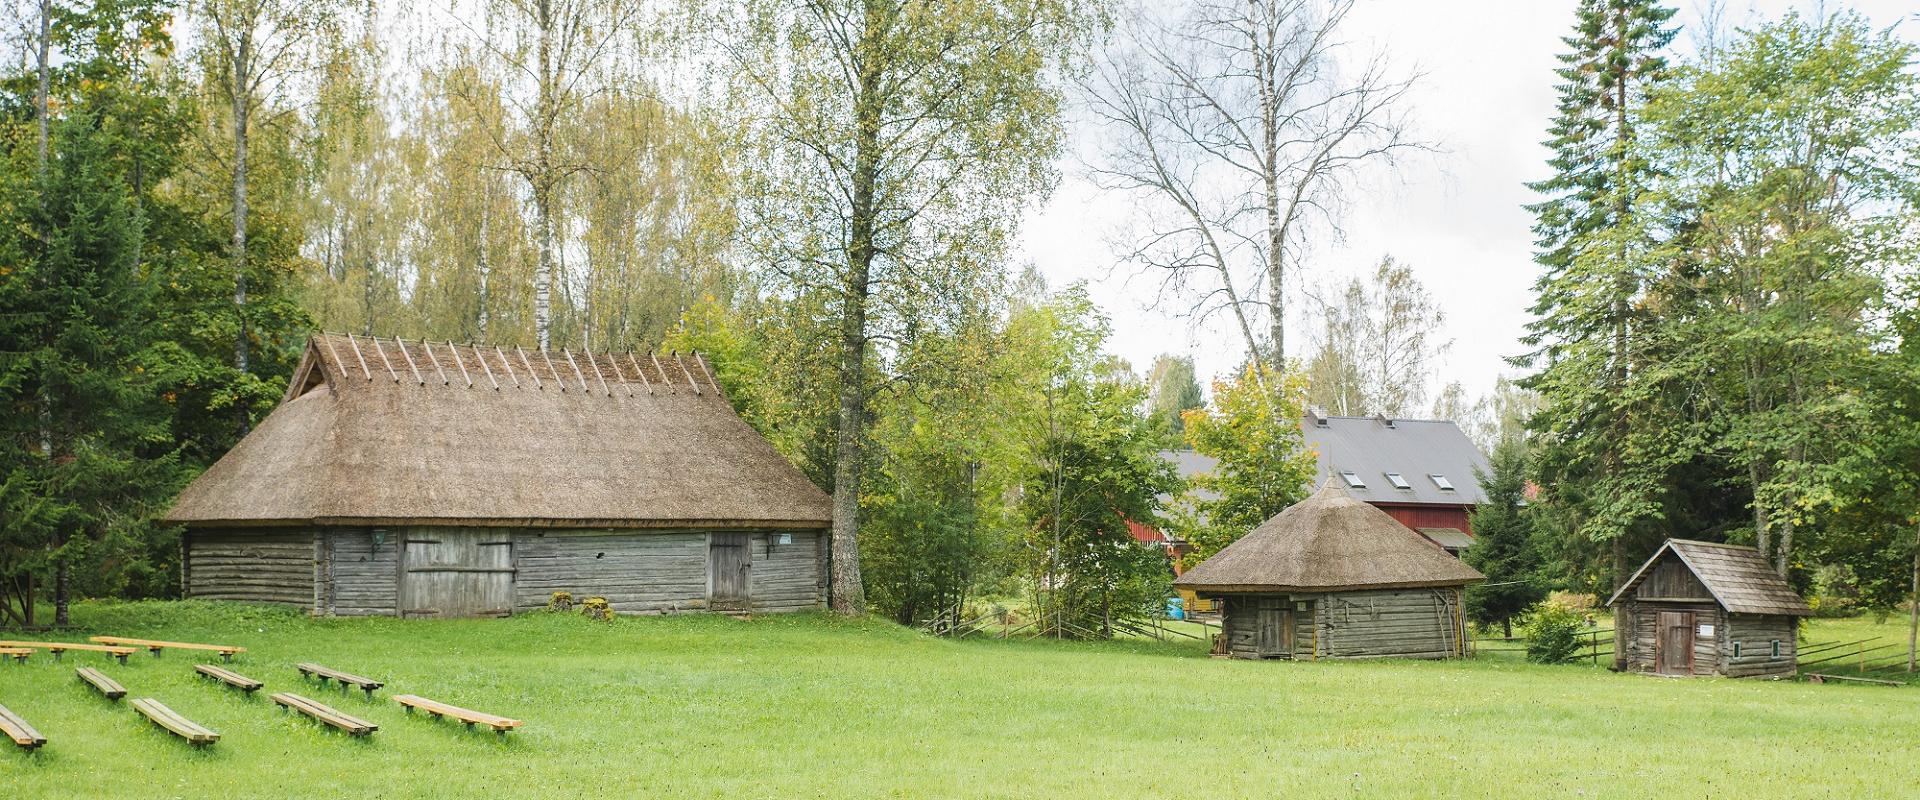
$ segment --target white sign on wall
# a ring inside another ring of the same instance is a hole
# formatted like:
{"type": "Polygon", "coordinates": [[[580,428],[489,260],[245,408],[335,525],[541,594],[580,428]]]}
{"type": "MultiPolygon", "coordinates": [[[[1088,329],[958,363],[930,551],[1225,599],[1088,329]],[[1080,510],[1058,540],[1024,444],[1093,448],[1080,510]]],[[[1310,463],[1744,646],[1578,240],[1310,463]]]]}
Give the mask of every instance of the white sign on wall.
{"type": "Polygon", "coordinates": [[[1698,626],[1698,635],[1704,638],[1713,636],[1715,627],[1713,624],[1702,624],[1698,626]]]}

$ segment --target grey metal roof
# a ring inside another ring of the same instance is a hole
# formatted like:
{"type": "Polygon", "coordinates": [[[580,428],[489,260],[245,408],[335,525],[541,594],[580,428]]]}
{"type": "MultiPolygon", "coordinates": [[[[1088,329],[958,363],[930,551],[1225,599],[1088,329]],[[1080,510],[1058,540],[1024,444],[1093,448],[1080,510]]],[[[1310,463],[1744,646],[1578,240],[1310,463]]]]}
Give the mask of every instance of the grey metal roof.
{"type": "Polygon", "coordinates": [[[1476,470],[1489,470],[1487,458],[1454,422],[1443,420],[1393,420],[1391,425],[1380,417],[1317,417],[1311,414],[1300,421],[1306,445],[1317,456],[1317,484],[1351,471],[1366,485],[1359,489],[1342,482],[1355,498],[1374,503],[1473,505],[1486,500],[1476,470]],[[1401,474],[1410,488],[1400,490],[1391,483],[1387,473],[1401,474]],[[1451,491],[1443,490],[1431,476],[1438,473],[1455,488],[1451,491]]]}
{"type": "MultiPolygon", "coordinates": [[[[1218,463],[1218,459],[1186,449],[1160,451],[1161,457],[1173,463],[1182,479],[1189,480],[1199,475],[1210,473],[1218,463]]],[[[1219,498],[1218,492],[1197,488],[1190,489],[1189,496],[1208,502],[1219,498]]],[[[1161,495],[1159,499],[1164,506],[1172,499],[1169,495],[1161,495]]]]}

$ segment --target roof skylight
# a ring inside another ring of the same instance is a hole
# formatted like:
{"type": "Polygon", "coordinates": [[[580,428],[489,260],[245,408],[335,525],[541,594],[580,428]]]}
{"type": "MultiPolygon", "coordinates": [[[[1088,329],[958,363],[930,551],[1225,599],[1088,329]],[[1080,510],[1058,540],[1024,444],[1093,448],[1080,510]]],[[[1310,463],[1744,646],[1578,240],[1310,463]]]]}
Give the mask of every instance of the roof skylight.
{"type": "Polygon", "coordinates": [[[1392,486],[1397,489],[1407,490],[1412,488],[1410,484],[1401,473],[1393,472],[1388,472],[1384,474],[1392,486]]]}
{"type": "Polygon", "coordinates": [[[1455,486],[1445,475],[1436,473],[1430,473],[1429,477],[1441,491],[1455,491],[1455,486]]]}
{"type": "Polygon", "coordinates": [[[1365,489],[1366,485],[1362,479],[1354,472],[1350,471],[1342,471],[1340,474],[1349,487],[1355,489],[1365,489]]]}

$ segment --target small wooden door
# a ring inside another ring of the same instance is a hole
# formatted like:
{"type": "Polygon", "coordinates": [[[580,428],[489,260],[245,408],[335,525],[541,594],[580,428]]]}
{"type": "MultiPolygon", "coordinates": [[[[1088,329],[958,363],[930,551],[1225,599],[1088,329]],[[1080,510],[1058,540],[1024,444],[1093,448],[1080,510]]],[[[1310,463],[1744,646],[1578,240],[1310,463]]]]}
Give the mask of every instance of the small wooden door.
{"type": "Polygon", "coordinates": [[[400,609],[403,617],[466,617],[505,616],[511,613],[513,578],[511,532],[497,529],[409,529],[405,534],[401,563],[400,609]]]}
{"type": "Polygon", "coordinates": [[[1658,625],[1655,656],[1656,670],[1659,674],[1682,675],[1691,675],[1693,671],[1694,627],[1695,615],[1691,612],[1675,612],[1663,611],[1658,613],[1658,625]]]}
{"type": "Polygon", "coordinates": [[[1290,601],[1285,598],[1263,598],[1255,600],[1255,645],[1257,653],[1262,657],[1290,657],[1292,653],[1293,618],[1290,601]]]}
{"type": "Polygon", "coordinates": [[[709,607],[714,610],[727,611],[745,611],[750,609],[751,554],[751,534],[738,532],[710,533],[709,552],[709,607]]]}

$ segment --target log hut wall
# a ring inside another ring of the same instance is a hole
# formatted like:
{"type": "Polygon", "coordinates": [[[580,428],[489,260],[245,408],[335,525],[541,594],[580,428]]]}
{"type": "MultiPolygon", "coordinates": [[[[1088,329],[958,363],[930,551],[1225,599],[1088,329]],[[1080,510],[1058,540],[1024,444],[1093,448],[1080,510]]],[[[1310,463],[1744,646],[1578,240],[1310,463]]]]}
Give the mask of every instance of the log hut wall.
{"type": "Polygon", "coordinates": [[[1295,660],[1379,658],[1448,658],[1463,655],[1464,632],[1461,614],[1461,590],[1457,587],[1392,589],[1314,594],[1274,595],[1228,595],[1224,600],[1222,630],[1229,655],[1240,658],[1257,658],[1257,618],[1253,610],[1261,599],[1281,599],[1294,608],[1292,656],[1295,660]],[[1301,602],[1307,603],[1305,612],[1297,609],[1301,602]]]}
{"type": "Polygon", "coordinates": [[[1694,613],[1693,675],[1713,675],[1718,671],[1720,662],[1720,642],[1726,635],[1728,620],[1719,605],[1711,599],[1687,602],[1675,601],[1642,601],[1637,599],[1626,604],[1626,616],[1631,622],[1631,634],[1626,638],[1627,652],[1625,661],[1627,670],[1652,673],[1657,671],[1657,642],[1659,634],[1659,614],[1663,612],[1694,613]],[[1701,635],[1698,628],[1703,625],[1712,625],[1712,635],[1701,635]]]}
{"type": "Polygon", "coordinates": [[[315,535],[310,529],[267,528],[233,528],[189,531],[185,539],[184,580],[187,597],[197,599],[284,603],[306,609],[314,608],[315,535]]]}
{"type": "MultiPolygon", "coordinates": [[[[577,599],[595,595],[607,598],[617,613],[639,614],[699,611],[707,609],[709,545],[707,531],[644,532],[601,530],[528,530],[519,531],[514,538],[515,611],[527,611],[545,607],[553,592],[567,591],[577,599]]],[[[825,606],[823,536],[818,531],[762,531],[751,533],[750,593],[753,611],[773,612],[816,609],[825,606]],[[789,544],[776,543],[783,532],[792,538],[789,544]]]]}
{"type": "Polygon", "coordinates": [[[1719,657],[1722,668],[1720,674],[1730,677],[1789,677],[1797,673],[1797,641],[1798,617],[1779,615],[1729,614],[1726,625],[1727,635],[1721,640],[1719,657]],[[1773,643],[1778,641],[1779,653],[1774,655],[1773,643]],[[1736,644],[1740,653],[1735,654],[1736,644]]]}
{"type": "Polygon", "coordinates": [[[346,528],[322,530],[319,541],[321,556],[317,561],[316,595],[321,601],[316,607],[324,613],[343,616],[392,616],[398,614],[398,562],[404,536],[404,528],[346,528]]]}

